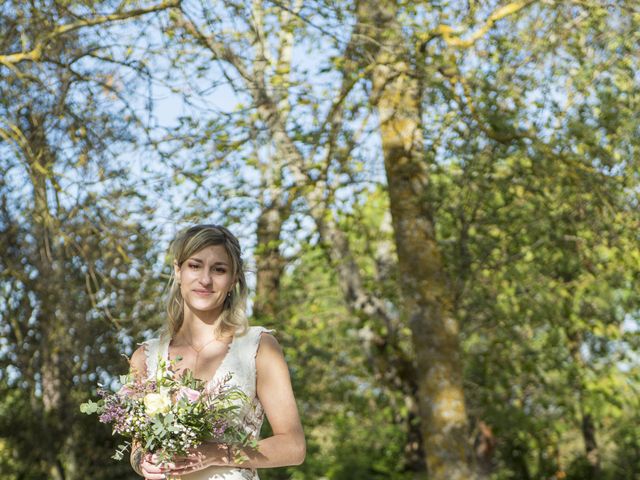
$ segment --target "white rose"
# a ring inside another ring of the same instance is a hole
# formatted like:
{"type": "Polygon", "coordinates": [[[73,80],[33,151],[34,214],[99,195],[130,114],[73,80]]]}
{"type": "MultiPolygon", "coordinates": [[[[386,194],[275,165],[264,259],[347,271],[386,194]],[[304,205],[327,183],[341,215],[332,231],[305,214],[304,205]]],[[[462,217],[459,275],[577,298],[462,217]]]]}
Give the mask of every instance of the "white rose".
{"type": "Polygon", "coordinates": [[[168,394],[161,393],[150,393],[144,396],[144,402],[146,413],[151,416],[156,415],[161,413],[163,414],[168,413],[171,407],[171,400],[168,394]]]}

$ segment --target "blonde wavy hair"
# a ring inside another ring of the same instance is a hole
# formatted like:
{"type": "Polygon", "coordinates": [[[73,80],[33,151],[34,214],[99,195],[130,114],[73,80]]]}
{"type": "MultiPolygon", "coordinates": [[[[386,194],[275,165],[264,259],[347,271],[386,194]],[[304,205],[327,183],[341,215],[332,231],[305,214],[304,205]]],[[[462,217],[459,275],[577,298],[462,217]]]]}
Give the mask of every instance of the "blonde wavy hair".
{"type": "Polygon", "coordinates": [[[182,230],[171,243],[169,250],[171,263],[171,274],[167,287],[168,292],[166,298],[167,323],[163,333],[173,338],[180,329],[184,320],[184,302],[173,266],[174,260],[180,268],[184,261],[202,249],[214,245],[223,245],[231,261],[232,276],[236,279],[230,296],[226,297],[220,318],[219,329],[215,334],[220,335],[231,333],[242,335],[248,330],[248,320],[246,314],[246,308],[248,292],[241,249],[238,239],[224,226],[210,224],[200,224],[182,230]]]}

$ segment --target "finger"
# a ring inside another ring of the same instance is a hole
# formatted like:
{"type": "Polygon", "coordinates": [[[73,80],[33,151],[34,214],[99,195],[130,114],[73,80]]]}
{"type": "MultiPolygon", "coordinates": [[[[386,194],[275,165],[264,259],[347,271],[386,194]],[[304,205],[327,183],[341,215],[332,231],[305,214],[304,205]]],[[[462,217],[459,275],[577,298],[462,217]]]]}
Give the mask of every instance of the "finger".
{"type": "Polygon", "coordinates": [[[177,476],[184,475],[201,470],[206,467],[205,466],[201,464],[197,464],[193,465],[188,465],[174,469],[171,470],[170,474],[173,475],[179,475],[177,476]]]}
{"type": "Polygon", "coordinates": [[[167,470],[167,466],[173,464],[172,462],[167,460],[163,460],[160,456],[153,454],[155,455],[150,455],[148,459],[145,460],[146,463],[162,470],[167,470]]]}
{"type": "Polygon", "coordinates": [[[153,480],[158,480],[166,478],[166,474],[161,472],[144,472],[143,470],[143,473],[144,477],[153,480]]]}
{"type": "Polygon", "coordinates": [[[174,470],[173,469],[169,475],[172,476],[180,477],[197,471],[201,469],[190,467],[188,468],[174,470]]]}
{"type": "Polygon", "coordinates": [[[187,463],[182,463],[178,464],[176,463],[172,469],[171,467],[171,473],[183,473],[187,470],[197,469],[202,467],[202,466],[201,462],[189,462],[187,463]]]}
{"type": "Polygon", "coordinates": [[[178,463],[182,463],[191,461],[191,459],[187,457],[172,457],[172,462],[177,464],[178,463]]]}
{"type": "Polygon", "coordinates": [[[153,461],[152,457],[153,456],[149,455],[144,457],[140,463],[141,468],[144,468],[153,473],[157,472],[159,468],[158,462],[153,461]]]}
{"type": "Polygon", "coordinates": [[[141,470],[144,472],[151,474],[156,474],[163,473],[163,469],[158,465],[144,461],[141,465],[141,470]]]}
{"type": "Polygon", "coordinates": [[[145,473],[144,476],[145,480],[162,480],[166,479],[166,478],[165,474],[161,474],[145,473]]]}
{"type": "Polygon", "coordinates": [[[198,466],[195,464],[184,464],[180,465],[177,465],[173,468],[170,471],[171,474],[176,474],[183,473],[187,470],[189,470],[193,469],[198,466]]]}
{"type": "Polygon", "coordinates": [[[165,475],[170,471],[167,469],[165,469],[157,465],[148,464],[141,467],[142,472],[146,476],[161,478],[165,478],[165,475]]]}
{"type": "Polygon", "coordinates": [[[164,479],[168,477],[168,475],[172,474],[173,473],[169,471],[165,471],[163,472],[143,472],[144,476],[149,478],[158,479],[164,479]]]}

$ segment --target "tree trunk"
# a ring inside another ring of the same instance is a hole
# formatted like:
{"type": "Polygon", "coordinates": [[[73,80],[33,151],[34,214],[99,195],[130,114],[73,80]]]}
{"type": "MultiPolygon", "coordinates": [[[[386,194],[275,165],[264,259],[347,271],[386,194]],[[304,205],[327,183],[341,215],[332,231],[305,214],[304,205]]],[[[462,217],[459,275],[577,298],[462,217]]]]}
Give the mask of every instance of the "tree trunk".
{"type": "Polygon", "coordinates": [[[256,318],[273,322],[277,318],[279,307],[280,278],[283,270],[284,262],[279,249],[281,229],[283,222],[283,213],[278,207],[272,204],[263,209],[258,220],[257,231],[257,247],[255,252],[257,267],[256,297],[254,304],[253,313],[256,318]]]}
{"type": "Polygon", "coordinates": [[[430,207],[424,199],[429,186],[428,170],[423,144],[420,102],[420,86],[407,63],[408,51],[403,47],[401,38],[394,38],[396,7],[392,2],[374,5],[361,5],[360,10],[365,9],[361,17],[365,25],[376,25],[377,30],[369,31],[369,36],[378,38],[383,47],[377,49],[372,77],[373,87],[371,96],[379,115],[381,136],[399,266],[403,301],[402,312],[409,323],[416,355],[419,393],[418,398],[429,478],[436,480],[467,480],[474,477],[468,440],[468,430],[462,379],[462,371],[457,322],[453,315],[453,299],[449,283],[445,273],[435,235],[435,227],[430,207]]]}
{"type": "Polygon", "coordinates": [[[55,313],[59,299],[57,290],[60,284],[57,280],[60,272],[56,271],[54,246],[51,241],[53,234],[52,216],[47,193],[49,176],[52,172],[55,156],[49,147],[44,130],[44,122],[40,116],[27,111],[23,120],[28,127],[26,133],[28,140],[29,150],[24,152],[27,163],[31,185],[33,190],[33,230],[38,253],[35,265],[39,278],[46,280],[33,284],[38,301],[37,323],[40,335],[38,355],[42,396],[42,408],[39,404],[35,413],[40,420],[42,440],[48,446],[42,451],[46,452],[46,461],[52,478],[64,480],[65,476],[64,466],[58,457],[59,446],[65,443],[68,431],[66,419],[66,408],[68,402],[64,371],[64,356],[67,351],[65,325],[58,325],[55,313]]]}
{"type": "MultiPolygon", "coordinates": [[[[570,376],[569,381],[573,383],[573,387],[577,393],[577,408],[581,415],[581,424],[580,428],[582,433],[585,450],[585,455],[588,463],[589,469],[587,478],[592,479],[600,478],[600,454],[596,439],[596,428],[594,420],[585,403],[586,389],[584,377],[584,372],[589,368],[580,350],[583,343],[583,336],[581,332],[575,328],[573,324],[569,324],[565,330],[568,342],[568,348],[572,359],[574,363],[574,375],[570,376]]],[[[563,315],[565,319],[570,319],[574,318],[572,301],[573,295],[563,303],[563,315]]],[[[565,272],[562,276],[563,280],[568,283],[574,281],[578,275],[571,272],[565,272]]]]}
{"type": "Polygon", "coordinates": [[[573,381],[578,394],[578,408],[581,413],[581,425],[580,427],[583,439],[586,459],[588,463],[589,469],[587,478],[592,479],[600,478],[600,454],[596,439],[596,427],[592,416],[585,404],[584,399],[586,390],[582,373],[587,367],[579,349],[581,344],[581,335],[577,332],[568,329],[567,334],[569,341],[569,349],[572,357],[575,363],[576,374],[573,381]]]}
{"type": "Polygon", "coordinates": [[[594,479],[599,477],[600,469],[600,459],[598,446],[596,440],[595,426],[591,414],[587,413],[583,415],[582,422],[582,432],[585,445],[585,449],[586,457],[590,467],[590,478],[594,479]]]}

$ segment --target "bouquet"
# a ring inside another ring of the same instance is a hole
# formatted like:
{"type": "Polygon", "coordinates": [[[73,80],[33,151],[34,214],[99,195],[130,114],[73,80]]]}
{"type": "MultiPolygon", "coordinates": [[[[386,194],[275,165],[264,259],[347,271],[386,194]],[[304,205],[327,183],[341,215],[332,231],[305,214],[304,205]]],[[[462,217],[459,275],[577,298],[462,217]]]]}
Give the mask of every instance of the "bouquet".
{"type": "Polygon", "coordinates": [[[120,444],[112,458],[120,460],[133,442],[139,443],[145,450],[155,453],[164,464],[176,456],[186,456],[191,449],[206,441],[213,441],[227,444],[234,453],[235,462],[241,461],[239,447],[257,447],[257,442],[242,428],[238,418],[244,404],[248,402],[246,394],[238,388],[230,385],[231,373],[213,384],[194,378],[192,372],[188,370],[180,378],[176,375],[173,362],[160,359],[155,380],[140,379],[130,374],[120,377],[121,388],[113,394],[102,388],[98,389],[99,400],[80,404],[80,411],[87,414],[98,414],[100,423],[112,424],[113,432],[131,440],[120,444]]]}

